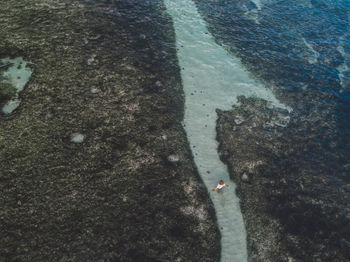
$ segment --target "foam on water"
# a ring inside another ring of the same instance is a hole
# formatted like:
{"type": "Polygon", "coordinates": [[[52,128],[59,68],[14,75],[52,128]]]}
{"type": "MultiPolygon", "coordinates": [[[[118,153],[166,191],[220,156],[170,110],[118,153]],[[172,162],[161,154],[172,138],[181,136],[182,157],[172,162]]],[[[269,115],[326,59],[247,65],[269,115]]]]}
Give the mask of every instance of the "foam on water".
{"type": "Polygon", "coordinates": [[[217,118],[216,109],[230,110],[233,104],[237,103],[237,96],[242,95],[259,97],[270,101],[273,106],[287,108],[277,100],[270,90],[253,80],[237,58],[227,53],[224,48],[214,42],[213,37],[209,34],[205,23],[198,13],[194,3],[189,0],[165,0],[167,11],[172,17],[174,23],[176,38],[177,53],[180,65],[185,97],[185,106],[184,125],[198,171],[210,193],[215,209],[219,227],[221,231],[221,261],[234,262],[242,262],[247,261],[246,232],[239,204],[239,200],[235,194],[235,185],[230,179],[226,166],[220,161],[217,149],[218,145],[216,139],[216,122],[217,118]],[[209,191],[218,184],[219,178],[225,181],[231,186],[220,193],[209,191]]]}
{"type": "Polygon", "coordinates": [[[305,55],[306,58],[310,64],[313,64],[317,62],[320,55],[312,46],[310,43],[309,44],[303,36],[302,38],[301,38],[308,51],[308,54],[305,55]]]}
{"type": "Polygon", "coordinates": [[[5,114],[9,114],[13,112],[20,104],[19,93],[22,91],[29,80],[32,74],[32,70],[27,66],[27,62],[21,57],[16,57],[18,58],[11,59],[7,57],[0,60],[1,64],[5,65],[9,64],[10,65],[7,71],[2,74],[7,79],[6,82],[12,85],[16,90],[16,96],[9,101],[3,106],[2,111],[5,114]]]}
{"type": "Polygon", "coordinates": [[[263,4],[262,4],[261,0],[252,0],[252,2],[256,5],[257,9],[257,10],[261,10],[263,4]]]}
{"type": "Polygon", "coordinates": [[[249,11],[247,11],[245,12],[245,16],[252,21],[257,24],[260,24],[259,10],[257,9],[253,9],[249,11]]]}
{"type": "MultiPolygon", "coordinates": [[[[339,74],[340,83],[343,88],[347,88],[349,85],[350,81],[348,77],[345,75],[348,75],[350,71],[348,64],[349,66],[350,64],[350,55],[347,54],[344,49],[345,45],[349,44],[348,42],[349,40],[350,32],[348,32],[344,34],[339,40],[340,45],[337,47],[337,51],[343,56],[344,60],[345,61],[336,68],[338,70],[339,74]]],[[[348,16],[349,18],[350,21],[350,16],[348,16]]]]}

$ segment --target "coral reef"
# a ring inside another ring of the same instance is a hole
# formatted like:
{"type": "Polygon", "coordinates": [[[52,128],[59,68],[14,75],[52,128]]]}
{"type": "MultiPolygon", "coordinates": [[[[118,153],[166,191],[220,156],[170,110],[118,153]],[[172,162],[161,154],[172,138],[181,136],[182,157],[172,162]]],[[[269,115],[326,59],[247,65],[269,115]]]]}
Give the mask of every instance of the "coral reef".
{"type": "Polygon", "coordinates": [[[343,161],[344,156],[338,150],[318,141],[326,141],[332,134],[334,121],[325,122],[319,121],[323,113],[315,111],[309,118],[303,118],[299,115],[284,110],[273,108],[263,99],[239,97],[239,105],[233,107],[232,111],[218,111],[219,116],[217,130],[220,143],[219,148],[222,160],[228,164],[231,176],[237,185],[237,192],[241,200],[241,207],[248,234],[248,248],[250,261],[347,261],[349,256],[350,239],[349,214],[350,188],[348,182],[348,167],[336,164],[343,161]],[[325,131],[320,134],[319,129],[325,131]]]}
{"type": "Polygon", "coordinates": [[[0,205],[0,257],[8,261],[218,261],[220,255],[219,232],[216,228],[212,205],[194,167],[181,124],[183,108],[183,98],[171,21],[167,15],[161,1],[129,1],[9,0],[2,3],[0,18],[0,57],[21,57],[31,62],[34,72],[25,90],[20,94],[21,104],[12,114],[0,116],[0,188],[1,192],[0,205]],[[168,160],[169,156],[177,156],[176,161],[168,160]]]}

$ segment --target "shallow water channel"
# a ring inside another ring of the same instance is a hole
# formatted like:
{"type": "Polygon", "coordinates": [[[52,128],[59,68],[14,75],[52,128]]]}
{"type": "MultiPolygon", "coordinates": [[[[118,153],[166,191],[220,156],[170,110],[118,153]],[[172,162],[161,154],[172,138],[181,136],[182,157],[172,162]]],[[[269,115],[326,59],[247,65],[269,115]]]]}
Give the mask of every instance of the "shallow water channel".
{"type": "Polygon", "coordinates": [[[165,0],[166,7],[173,20],[176,36],[176,43],[185,97],[185,107],[184,126],[191,148],[195,163],[213,201],[221,234],[221,261],[234,262],[242,262],[247,261],[246,232],[239,204],[239,200],[235,193],[235,185],[230,179],[226,166],[220,161],[217,149],[218,145],[216,139],[216,122],[217,118],[216,109],[230,110],[233,104],[237,103],[237,96],[242,95],[259,97],[271,101],[271,106],[285,107],[279,103],[270,90],[253,80],[237,58],[232,56],[221,46],[216,43],[208,31],[193,2],[189,0],[165,0]],[[219,193],[210,190],[215,187],[221,178],[230,186],[219,193]]]}

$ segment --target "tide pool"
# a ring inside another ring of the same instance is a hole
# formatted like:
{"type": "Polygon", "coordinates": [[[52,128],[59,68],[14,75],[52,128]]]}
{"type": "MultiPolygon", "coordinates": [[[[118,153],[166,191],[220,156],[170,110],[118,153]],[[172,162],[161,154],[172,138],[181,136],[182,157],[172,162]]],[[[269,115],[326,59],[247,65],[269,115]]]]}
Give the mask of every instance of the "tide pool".
{"type": "Polygon", "coordinates": [[[3,67],[6,67],[6,71],[2,73],[2,78],[4,78],[3,82],[10,85],[15,90],[15,94],[10,100],[6,102],[2,108],[2,112],[5,114],[10,114],[19,106],[20,102],[19,93],[22,91],[29,80],[32,74],[32,70],[27,66],[27,62],[22,59],[24,58],[19,57],[12,59],[8,57],[0,60],[3,67]]]}

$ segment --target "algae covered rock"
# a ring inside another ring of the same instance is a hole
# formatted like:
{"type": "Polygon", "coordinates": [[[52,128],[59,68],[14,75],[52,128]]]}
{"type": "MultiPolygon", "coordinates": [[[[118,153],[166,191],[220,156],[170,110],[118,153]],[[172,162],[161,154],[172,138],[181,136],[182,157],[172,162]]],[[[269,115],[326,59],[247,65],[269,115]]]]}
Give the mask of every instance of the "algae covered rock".
{"type": "Polygon", "coordinates": [[[8,63],[4,64],[0,59],[0,104],[1,104],[15,96],[16,92],[16,90],[12,84],[7,81],[9,81],[8,77],[6,77],[4,76],[4,72],[9,68],[10,64],[8,63]]]}
{"type": "Polygon", "coordinates": [[[325,122],[319,121],[321,116],[314,112],[307,118],[284,110],[268,107],[267,101],[254,98],[239,97],[240,106],[233,106],[232,111],[218,111],[218,139],[220,143],[219,148],[223,161],[228,164],[231,176],[237,184],[237,192],[242,202],[241,207],[247,230],[250,261],[304,261],[308,259],[315,261],[346,261],[350,254],[347,245],[350,240],[349,213],[350,190],[348,185],[349,175],[342,164],[347,160],[339,151],[319,142],[334,139],[330,126],[334,125],[333,121],[325,122]],[[247,121],[238,124],[234,120],[242,115],[247,121]]]}
{"type": "Polygon", "coordinates": [[[5,80],[0,78],[0,102],[1,104],[8,100],[9,100],[14,97],[15,97],[16,93],[16,89],[10,84],[3,81],[5,80]]]}
{"type": "Polygon", "coordinates": [[[220,237],[211,203],[193,164],[181,124],[183,108],[182,86],[177,63],[174,34],[170,18],[166,14],[162,1],[107,1],[63,0],[53,1],[9,0],[2,3],[0,15],[0,44],[2,57],[22,57],[35,64],[35,72],[20,95],[21,105],[14,114],[0,115],[0,195],[0,255],[6,261],[217,261],[220,256],[220,237]],[[175,152],[182,158],[175,166],[168,163],[167,157],[175,152]],[[87,63],[92,54],[96,54],[91,64],[87,63]],[[155,87],[158,80],[161,84],[161,89],[155,87]]]}

